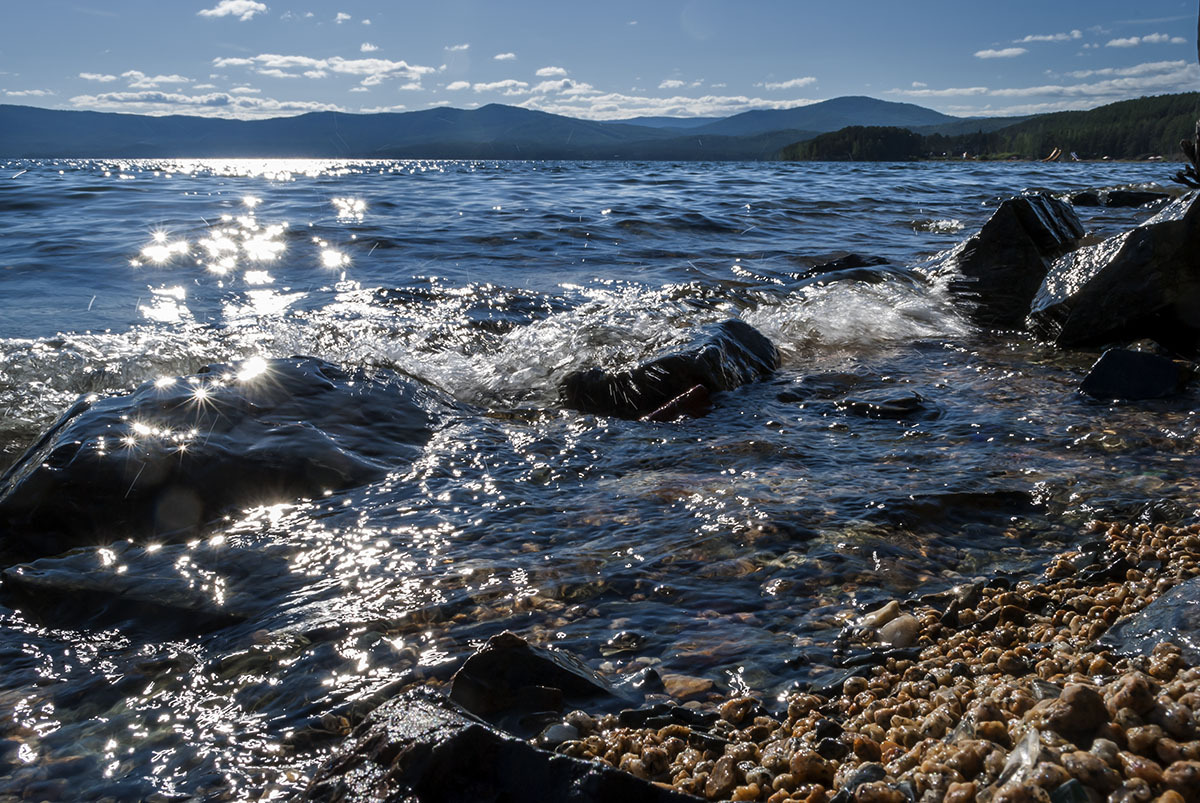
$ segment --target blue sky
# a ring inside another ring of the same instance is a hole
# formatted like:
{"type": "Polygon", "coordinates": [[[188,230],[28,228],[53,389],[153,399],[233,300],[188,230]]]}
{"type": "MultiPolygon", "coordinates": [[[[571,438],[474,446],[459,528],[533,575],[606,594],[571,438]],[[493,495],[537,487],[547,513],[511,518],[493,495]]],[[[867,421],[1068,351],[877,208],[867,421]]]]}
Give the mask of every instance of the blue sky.
{"type": "Polygon", "coordinates": [[[0,42],[0,102],[52,108],[256,118],[335,109],[349,112],[414,111],[444,104],[466,109],[497,102],[592,119],[613,119],[640,115],[723,116],[757,108],[785,108],[849,94],[911,102],[963,117],[1089,108],[1130,97],[1199,90],[1195,0],[1008,0],[982,3],[959,0],[789,0],[614,0],[587,3],[570,0],[461,0],[308,2],[288,0],[5,0],[5,35],[0,42]]]}

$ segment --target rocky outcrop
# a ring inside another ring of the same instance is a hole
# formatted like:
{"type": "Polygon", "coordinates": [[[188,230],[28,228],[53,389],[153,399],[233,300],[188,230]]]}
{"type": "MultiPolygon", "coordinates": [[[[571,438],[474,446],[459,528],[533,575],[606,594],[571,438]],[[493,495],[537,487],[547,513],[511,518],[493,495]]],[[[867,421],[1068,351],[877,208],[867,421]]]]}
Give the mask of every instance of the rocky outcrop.
{"type": "MultiPolygon", "coordinates": [[[[730,319],[712,328],[690,345],[623,371],[611,372],[595,368],[567,375],[560,394],[566,406],[583,412],[636,419],[651,415],[686,393],[701,396],[700,405],[706,403],[708,394],[725,391],[768,377],[779,367],[780,357],[777,348],[756,329],[738,319],[730,319]]],[[[683,409],[693,415],[701,411],[701,406],[683,409]]],[[[653,420],[666,420],[661,416],[655,416],[653,420]]]]}
{"type": "Polygon", "coordinates": [[[1062,347],[1097,346],[1150,338],[1172,351],[1185,355],[1195,354],[1200,346],[1200,260],[1200,205],[1195,194],[1180,199],[1137,228],[1063,256],[1051,268],[1034,298],[1027,323],[1036,334],[1062,347]]]}
{"type": "Polygon", "coordinates": [[[1044,194],[1017,197],[1004,201],[977,234],[959,246],[933,271],[936,275],[949,277],[951,291],[970,302],[970,314],[978,324],[992,328],[1018,328],[1023,325],[1029,306],[1053,261],[1076,246],[1084,231],[1078,217],[1068,204],[1044,194]]]}
{"type": "Polygon", "coordinates": [[[349,745],[324,763],[315,774],[303,798],[307,801],[416,801],[423,803],[465,803],[483,800],[496,801],[542,800],[569,803],[599,803],[606,800],[627,803],[683,803],[700,799],[650,783],[605,765],[545,751],[492,729],[434,694],[415,692],[400,697],[376,709],[352,734],[349,745]]]}
{"type": "Polygon", "coordinates": [[[1192,375],[1190,367],[1184,363],[1152,353],[1122,349],[1109,349],[1103,353],[1082,382],[1080,389],[1083,393],[1101,400],[1121,399],[1132,400],[1162,398],[1174,395],[1181,391],[1192,375]]]}
{"type": "Polygon", "coordinates": [[[21,557],[55,554],[73,546],[147,535],[179,540],[230,509],[313,496],[369,482],[414,459],[452,406],[442,395],[408,377],[348,372],[319,360],[300,357],[213,366],[193,376],[147,382],[130,395],[103,399],[84,398],[75,404],[0,479],[0,552],[21,557]]]}

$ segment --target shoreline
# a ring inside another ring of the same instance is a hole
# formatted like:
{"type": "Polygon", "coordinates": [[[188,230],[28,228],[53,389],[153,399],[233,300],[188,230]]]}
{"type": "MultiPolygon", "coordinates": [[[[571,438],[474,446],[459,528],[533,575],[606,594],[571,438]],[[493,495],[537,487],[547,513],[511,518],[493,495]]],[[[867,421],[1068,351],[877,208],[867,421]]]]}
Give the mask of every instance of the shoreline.
{"type": "MultiPolygon", "coordinates": [[[[754,697],[731,697],[705,708],[720,716],[709,732],[723,749],[682,723],[656,729],[621,727],[615,714],[593,719],[577,711],[566,719],[581,735],[558,746],[558,752],[605,763],[662,786],[712,800],[901,803],[908,801],[1095,803],[1099,801],[1190,803],[1200,800],[1200,669],[1177,645],[1164,641],[1143,654],[1125,657],[1096,641],[1116,624],[1200,573],[1200,524],[1176,527],[1093,523],[1085,534],[1100,538],[1099,549],[1074,549],[1052,559],[1040,579],[957,587],[938,608],[928,602],[907,605],[889,621],[915,625],[915,659],[887,657],[880,666],[844,680],[839,694],[790,694],[785,717],[768,716],[754,697]]],[[[867,615],[860,621],[884,636],[907,629],[867,615]]]]}

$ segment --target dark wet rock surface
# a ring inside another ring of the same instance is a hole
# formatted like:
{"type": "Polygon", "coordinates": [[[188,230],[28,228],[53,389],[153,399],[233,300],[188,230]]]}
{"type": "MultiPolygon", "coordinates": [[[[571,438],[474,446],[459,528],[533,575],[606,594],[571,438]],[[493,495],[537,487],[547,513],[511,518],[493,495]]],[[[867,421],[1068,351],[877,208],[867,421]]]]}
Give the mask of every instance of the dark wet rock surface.
{"type": "Polygon", "coordinates": [[[1099,191],[1089,190],[1076,193],[1070,196],[1070,202],[1073,206],[1086,207],[1132,208],[1165,202],[1171,200],[1171,195],[1160,192],[1137,190],[1112,189],[1105,191],[1099,191]]]}
{"type": "Polygon", "coordinates": [[[1192,665],[1200,664],[1200,578],[1194,578],[1179,585],[1154,601],[1138,612],[1114,624],[1100,641],[1100,645],[1122,655],[1151,655],[1160,642],[1169,641],[1178,646],[1187,662],[1192,665]]]}
{"type": "Polygon", "coordinates": [[[585,412],[635,419],[651,414],[700,385],[709,394],[733,389],[768,377],[779,367],[780,357],[777,348],[756,329],[738,319],[730,319],[706,330],[689,345],[624,371],[610,372],[596,367],[567,376],[561,389],[565,406],[585,412]]]}
{"type": "Polygon", "coordinates": [[[619,699],[623,692],[588,667],[584,662],[567,652],[536,647],[514,633],[506,632],[492,637],[487,643],[466,660],[453,677],[450,699],[473,714],[526,737],[540,730],[546,719],[558,717],[566,709],[588,703],[594,708],[619,699]]]}
{"type": "Polygon", "coordinates": [[[175,544],[149,547],[127,542],[116,542],[105,547],[81,547],[64,554],[13,566],[0,572],[5,598],[15,598],[28,614],[57,627],[72,622],[119,622],[129,630],[172,629],[193,634],[244,620],[270,607],[273,584],[291,573],[285,560],[262,552],[255,562],[231,561],[224,547],[203,542],[189,545],[175,544]]]}
{"type": "Polygon", "coordinates": [[[1178,394],[1193,375],[1193,371],[1187,364],[1148,352],[1120,349],[1108,349],[1095,363],[1081,384],[1080,391],[1099,400],[1120,399],[1133,400],[1163,398],[1178,394]]]}
{"type": "Polygon", "coordinates": [[[660,803],[694,801],[698,798],[660,787],[613,768],[546,751],[506,735],[474,719],[434,694],[412,693],[393,700],[376,709],[352,735],[347,746],[320,767],[302,799],[309,801],[418,801],[422,803],[537,800],[573,802],[618,801],[625,803],[660,803]]]}
{"type": "Polygon", "coordinates": [[[1178,354],[1193,355],[1200,346],[1200,267],[1195,259],[1200,246],[1200,205],[1195,194],[1180,199],[1140,226],[1095,245],[1084,247],[1057,260],[1046,276],[1031,305],[1028,323],[1033,332],[1061,347],[1085,347],[1150,338],[1178,354]]]}
{"type": "Polygon", "coordinates": [[[1081,222],[1070,205],[1044,194],[1017,197],[1004,201],[977,234],[958,247],[935,272],[951,276],[950,290],[971,301],[970,314],[980,325],[995,328],[1018,328],[1023,324],[1029,306],[1053,261],[1074,248],[1084,233],[1081,222]]]}
{"type": "Polygon", "coordinates": [[[838,403],[838,409],[852,416],[875,419],[914,420],[931,420],[940,416],[937,407],[918,393],[910,390],[884,390],[868,391],[845,399],[838,403]]]}
{"type": "Polygon", "coordinates": [[[55,554],[80,544],[101,543],[131,536],[187,537],[218,515],[233,508],[318,496],[371,481],[409,465],[453,406],[450,401],[429,387],[399,374],[346,371],[317,359],[295,357],[235,365],[214,365],[193,376],[147,382],[128,396],[80,399],[0,480],[0,551],[21,556],[55,554]]]}

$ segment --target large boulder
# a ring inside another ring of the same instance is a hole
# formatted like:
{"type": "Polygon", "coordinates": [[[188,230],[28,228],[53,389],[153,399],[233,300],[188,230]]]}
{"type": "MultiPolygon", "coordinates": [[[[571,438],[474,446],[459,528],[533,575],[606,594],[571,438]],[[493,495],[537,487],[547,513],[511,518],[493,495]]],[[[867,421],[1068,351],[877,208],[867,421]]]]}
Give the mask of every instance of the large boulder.
{"type": "Polygon", "coordinates": [[[1084,247],[1057,260],[1045,278],[1031,306],[1027,324],[1036,334],[1063,347],[1096,346],[1149,338],[1180,354],[1194,355],[1200,345],[1200,230],[1200,196],[1192,194],[1178,200],[1140,226],[1095,245],[1084,247]]]}
{"type": "Polygon", "coordinates": [[[1053,261],[1074,248],[1084,233],[1081,222],[1071,206],[1047,194],[1016,197],[1003,201],[977,234],[958,246],[936,270],[937,274],[949,277],[951,291],[970,302],[970,314],[977,323],[986,327],[1008,329],[1021,327],[1029,310],[1029,306],[1053,261]]]}
{"type": "Polygon", "coordinates": [[[349,372],[313,358],[251,360],[239,365],[213,365],[191,377],[150,380],[128,396],[77,401],[0,479],[0,552],[22,557],[56,554],[76,545],[105,543],[135,535],[181,540],[228,510],[315,496],[371,481],[413,461],[452,405],[435,391],[407,377],[349,372]]]}
{"type": "Polygon", "coordinates": [[[707,398],[707,394],[729,390],[770,376],[781,365],[778,350],[764,335],[739,319],[729,319],[711,328],[689,345],[624,371],[610,372],[597,367],[567,375],[561,390],[565,406],[584,412],[634,419],[649,415],[689,392],[707,398]]]}
{"type": "Polygon", "coordinates": [[[319,767],[303,797],[305,801],[419,801],[423,803],[473,803],[477,801],[541,800],[568,803],[602,803],[610,800],[625,803],[683,803],[699,799],[668,789],[605,765],[545,751],[493,729],[431,693],[413,692],[380,706],[352,734],[348,744],[319,767]]]}

